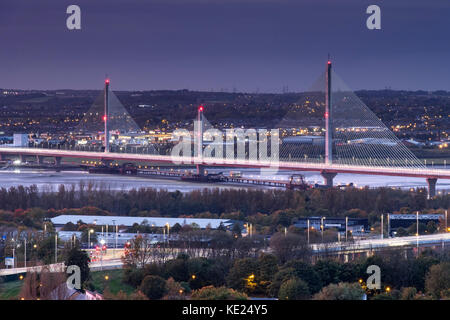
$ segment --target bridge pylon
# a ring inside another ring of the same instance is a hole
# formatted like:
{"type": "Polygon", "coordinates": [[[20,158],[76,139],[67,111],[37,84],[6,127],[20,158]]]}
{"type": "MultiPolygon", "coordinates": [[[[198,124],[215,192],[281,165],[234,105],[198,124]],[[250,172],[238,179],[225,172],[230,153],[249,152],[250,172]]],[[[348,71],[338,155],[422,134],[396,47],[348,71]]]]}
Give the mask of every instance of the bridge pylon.
{"type": "Polygon", "coordinates": [[[332,93],[331,80],[332,82],[331,76],[332,64],[330,59],[328,59],[326,70],[326,88],[325,97],[326,101],[325,108],[325,140],[325,164],[332,164],[333,160],[332,154],[333,146],[333,139],[332,116],[332,99],[331,97],[332,93]]]}
{"type": "Polygon", "coordinates": [[[197,174],[202,175],[206,174],[205,173],[205,169],[203,165],[201,164],[203,160],[203,113],[204,109],[203,105],[198,106],[197,121],[197,130],[196,135],[197,149],[197,157],[199,164],[198,162],[196,166],[197,172],[197,174]]]}
{"type": "Polygon", "coordinates": [[[105,149],[104,151],[105,153],[109,152],[109,128],[108,124],[109,120],[109,85],[110,81],[109,78],[105,78],[104,107],[104,118],[103,116],[104,124],[104,145],[105,149]]]}

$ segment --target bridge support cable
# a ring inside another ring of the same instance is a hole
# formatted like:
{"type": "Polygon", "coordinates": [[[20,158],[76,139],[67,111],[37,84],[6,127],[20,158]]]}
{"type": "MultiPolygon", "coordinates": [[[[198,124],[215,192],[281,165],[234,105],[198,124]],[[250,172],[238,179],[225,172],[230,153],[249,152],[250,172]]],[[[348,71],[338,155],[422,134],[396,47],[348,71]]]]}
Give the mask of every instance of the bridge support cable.
{"type": "Polygon", "coordinates": [[[101,151],[99,146],[103,145],[104,151],[124,153],[153,154],[158,153],[153,142],[148,142],[140,128],[120,101],[113,91],[110,90],[110,84],[109,79],[106,79],[104,89],[97,97],[89,109],[84,115],[75,129],[75,134],[80,136],[85,135],[87,141],[76,141],[72,148],[78,151],[101,151]],[[101,144],[94,142],[99,139],[103,140],[101,144]],[[94,138],[91,141],[90,137],[94,138]]]}
{"type": "Polygon", "coordinates": [[[326,70],[311,88],[301,94],[297,102],[292,105],[279,124],[281,138],[280,155],[280,161],[333,164],[334,165],[372,167],[425,169],[424,165],[396,136],[360,98],[356,96],[335,72],[330,63],[326,70]]]}

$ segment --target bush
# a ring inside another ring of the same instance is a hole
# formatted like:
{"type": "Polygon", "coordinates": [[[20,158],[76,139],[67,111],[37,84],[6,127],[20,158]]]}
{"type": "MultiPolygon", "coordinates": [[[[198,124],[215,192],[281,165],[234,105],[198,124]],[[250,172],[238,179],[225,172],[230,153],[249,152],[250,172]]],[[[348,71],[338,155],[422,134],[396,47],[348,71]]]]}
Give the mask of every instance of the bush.
{"type": "Polygon", "coordinates": [[[160,299],[165,295],[166,291],[166,282],[163,278],[158,276],[148,275],[143,280],[139,288],[139,290],[143,293],[150,299],[157,300],[155,299],[160,299]]]}
{"type": "Polygon", "coordinates": [[[300,279],[296,278],[292,278],[282,283],[279,291],[278,296],[280,300],[306,300],[310,298],[310,292],[307,283],[300,279]]]}
{"type": "Polygon", "coordinates": [[[144,270],[142,269],[130,268],[126,268],[124,269],[123,278],[123,282],[132,286],[136,288],[141,284],[145,276],[144,270]]]}
{"type": "Polygon", "coordinates": [[[245,294],[223,286],[217,288],[213,286],[207,286],[195,291],[194,291],[191,297],[194,300],[247,300],[247,296],[245,294]]]}
{"type": "Polygon", "coordinates": [[[434,299],[439,299],[444,297],[448,293],[444,292],[450,288],[450,262],[444,262],[439,264],[431,266],[426,276],[425,283],[426,291],[433,296],[434,299]]]}
{"type": "Polygon", "coordinates": [[[359,284],[355,283],[346,283],[342,282],[337,284],[331,284],[325,287],[318,293],[314,296],[313,300],[362,300],[363,296],[365,293],[363,289],[361,288],[359,284]]]}

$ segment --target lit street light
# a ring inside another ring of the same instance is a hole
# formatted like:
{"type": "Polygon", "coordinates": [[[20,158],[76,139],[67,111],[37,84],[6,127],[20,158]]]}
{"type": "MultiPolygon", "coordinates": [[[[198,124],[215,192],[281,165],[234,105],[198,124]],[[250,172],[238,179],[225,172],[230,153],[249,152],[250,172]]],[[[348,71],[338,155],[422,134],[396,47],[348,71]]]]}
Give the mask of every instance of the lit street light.
{"type": "Polygon", "coordinates": [[[88,249],[92,248],[91,247],[90,236],[90,234],[94,232],[93,228],[92,230],[91,228],[88,232],[88,249]]]}

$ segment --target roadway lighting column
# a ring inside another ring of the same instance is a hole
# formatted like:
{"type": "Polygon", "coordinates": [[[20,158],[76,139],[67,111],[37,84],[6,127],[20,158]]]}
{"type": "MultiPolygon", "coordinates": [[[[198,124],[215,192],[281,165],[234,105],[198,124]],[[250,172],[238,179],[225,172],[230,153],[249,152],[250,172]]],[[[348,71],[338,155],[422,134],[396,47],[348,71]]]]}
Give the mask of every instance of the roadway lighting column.
{"type": "Polygon", "coordinates": [[[448,210],[445,210],[445,232],[448,232],[449,231],[448,226],[448,221],[447,223],[448,215],[448,210]]]}
{"type": "Polygon", "coordinates": [[[55,234],[55,264],[57,264],[57,234],[55,234]]]}
{"type": "Polygon", "coordinates": [[[311,220],[307,219],[307,242],[309,246],[310,243],[310,221],[311,220]]]}
{"type": "Polygon", "coordinates": [[[348,217],[346,217],[345,220],[346,225],[345,226],[345,239],[347,243],[348,237],[348,217]]]}
{"type": "MultiPolygon", "coordinates": [[[[118,225],[116,225],[116,229],[115,240],[115,250],[117,250],[117,246],[118,234],[118,225]]],[[[115,251],[114,253],[114,258],[115,256],[115,251]]]]}
{"type": "Polygon", "coordinates": [[[384,225],[383,216],[385,215],[381,214],[381,239],[385,238],[384,237],[384,225]]]}
{"type": "Polygon", "coordinates": [[[417,256],[419,253],[419,211],[417,211],[416,214],[416,240],[417,252],[417,256]]]}
{"type": "Polygon", "coordinates": [[[27,242],[25,238],[24,240],[24,267],[27,268],[27,251],[26,253],[27,247],[27,242]]]}
{"type": "MultiPolygon", "coordinates": [[[[115,223],[115,220],[111,220],[113,221],[113,225],[115,230],[115,248],[116,250],[117,244],[117,227],[115,223]]],[[[113,252],[113,257],[115,257],[115,250],[113,252]]]]}
{"type": "Polygon", "coordinates": [[[387,216],[388,230],[388,238],[390,238],[390,215],[388,212],[387,216]]]}
{"type": "Polygon", "coordinates": [[[325,217],[322,217],[321,220],[321,229],[322,243],[324,242],[324,221],[325,217]]]}

